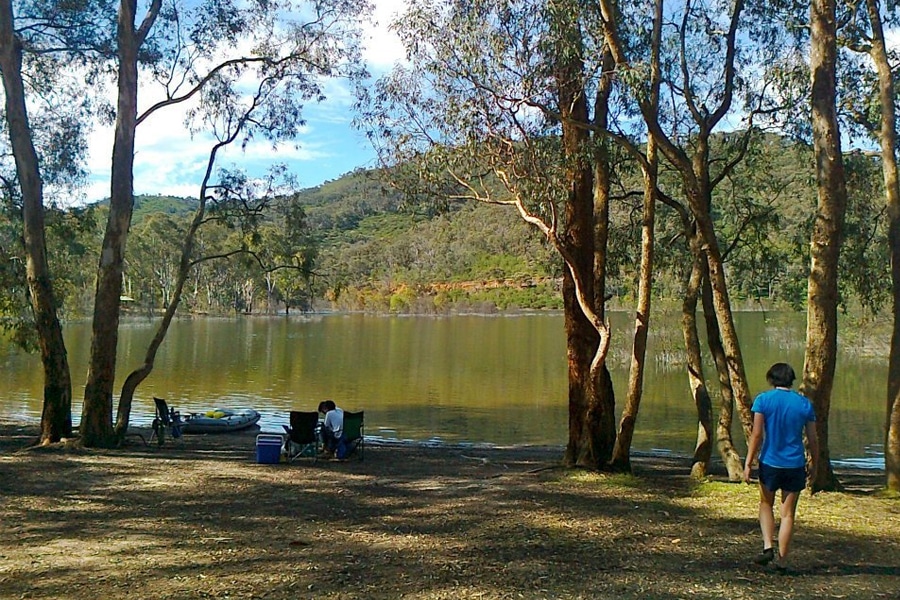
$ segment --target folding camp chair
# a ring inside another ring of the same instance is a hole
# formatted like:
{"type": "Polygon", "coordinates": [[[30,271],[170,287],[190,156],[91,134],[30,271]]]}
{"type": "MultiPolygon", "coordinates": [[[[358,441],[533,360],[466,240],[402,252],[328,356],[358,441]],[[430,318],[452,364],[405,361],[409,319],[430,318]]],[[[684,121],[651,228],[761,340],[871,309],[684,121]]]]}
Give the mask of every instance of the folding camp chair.
{"type": "Polygon", "coordinates": [[[169,407],[164,399],[160,398],[154,397],[155,408],[155,416],[152,422],[152,431],[149,441],[152,442],[153,438],[157,438],[158,445],[163,446],[166,428],[168,429],[173,439],[181,438],[181,423],[180,413],[169,407]]]}
{"type": "Polygon", "coordinates": [[[307,457],[317,460],[319,444],[318,430],[319,424],[319,412],[290,411],[290,426],[282,425],[286,433],[285,446],[288,459],[292,463],[296,458],[307,457]]]}
{"type": "Polygon", "coordinates": [[[364,458],[364,411],[354,412],[344,411],[343,424],[343,443],[346,447],[346,454],[343,458],[351,455],[356,452],[362,461],[364,458]]]}

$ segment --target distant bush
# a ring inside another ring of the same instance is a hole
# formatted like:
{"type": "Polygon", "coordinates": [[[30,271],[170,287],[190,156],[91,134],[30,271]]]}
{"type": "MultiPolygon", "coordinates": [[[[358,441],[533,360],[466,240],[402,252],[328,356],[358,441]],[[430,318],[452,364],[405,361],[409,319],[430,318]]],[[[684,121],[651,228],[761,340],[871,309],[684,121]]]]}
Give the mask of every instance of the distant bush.
{"type": "Polygon", "coordinates": [[[555,281],[549,280],[534,285],[524,286],[515,284],[503,285],[493,282],[489,284],[466,282],[446,285],[437,291],[401,284],[390,290],[371,287],[346,289],[331,305],[335,310],[382,312],[406,314],[445,314],[461,312],[489,312],[523,310],[559,310],[563,308],[561,294],[555,281]]]}

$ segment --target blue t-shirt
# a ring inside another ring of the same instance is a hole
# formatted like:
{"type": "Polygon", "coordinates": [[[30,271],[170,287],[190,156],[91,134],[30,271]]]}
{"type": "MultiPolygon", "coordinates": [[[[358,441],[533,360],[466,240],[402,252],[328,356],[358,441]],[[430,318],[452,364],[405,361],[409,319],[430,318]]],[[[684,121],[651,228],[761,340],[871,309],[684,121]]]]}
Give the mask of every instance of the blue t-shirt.
{"type": "Polygon", "coordinates": [[[792,390],[775,388],[757,395],[752,406],[752,412],[762,414],[765,420],[765,433],[759,460],[769,466],[781,468],[798,468],[805,466],[805,453],[803,441],[803,432],[807,423],[816,419],[812,404],[807,398],[792,390]]]}

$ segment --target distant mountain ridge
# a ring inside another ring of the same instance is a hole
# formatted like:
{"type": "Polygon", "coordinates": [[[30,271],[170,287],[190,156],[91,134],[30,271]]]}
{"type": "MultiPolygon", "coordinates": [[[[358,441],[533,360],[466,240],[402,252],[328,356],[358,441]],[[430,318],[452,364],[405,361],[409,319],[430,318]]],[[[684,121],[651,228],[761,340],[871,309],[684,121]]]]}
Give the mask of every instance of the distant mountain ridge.
{"type": "MultiPolygon", "coordinates": [[[[396,193],[391,191],[370,171],[357,170],[340,178],[297,193],[307,215],[310,232],[319,247],[314,284],[319,301],[338,309],[407,312],[445,311],[449,308],[487,310],[519,308],[559,308],[559,263],[534,229],[525,224],[511,208],[465,202],[450,203],[442,212],[427,206],[410,206],[396,193]]],[[[135,199],[134,224],[153,213],[188,216],[196,210],[197,199],[168,196],[139,195],[135,199]]]]}

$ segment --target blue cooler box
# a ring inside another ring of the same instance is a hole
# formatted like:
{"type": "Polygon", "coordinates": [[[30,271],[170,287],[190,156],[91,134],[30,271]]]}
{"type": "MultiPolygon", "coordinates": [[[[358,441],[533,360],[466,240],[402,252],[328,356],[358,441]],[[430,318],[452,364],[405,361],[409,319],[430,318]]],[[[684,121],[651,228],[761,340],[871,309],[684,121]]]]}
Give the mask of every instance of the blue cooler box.
{"type": "Polygon", "coordinates": [[[283,438],[279,435],[265,434],[261,434],[257,436],[256,445],[256,460],[258,464],[279,464],[283,438]]]}

